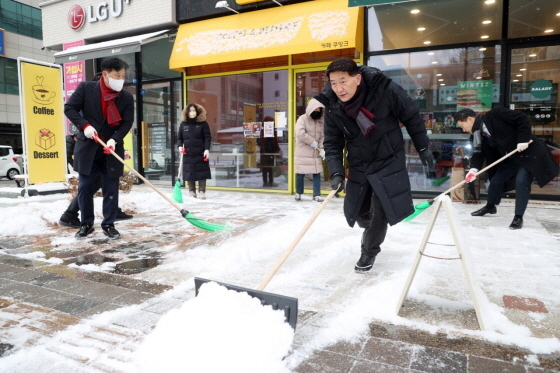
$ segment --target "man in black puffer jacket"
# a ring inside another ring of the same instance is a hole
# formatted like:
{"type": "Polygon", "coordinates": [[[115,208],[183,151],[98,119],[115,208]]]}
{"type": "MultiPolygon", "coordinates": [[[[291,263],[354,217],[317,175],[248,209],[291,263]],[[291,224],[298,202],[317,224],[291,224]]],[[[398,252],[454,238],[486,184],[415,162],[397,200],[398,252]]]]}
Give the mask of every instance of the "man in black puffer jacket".
{"type": "Polygon", "coordinates": [[[335,60],[327,67],[326,74],[329,80],[322,93],[314,97],[325,105],[324,148],[332,183],[332,188],[341,191],[344,187],[343,150],[347,147],[347,158],[349,166],[344,205],[344,213],[348,223],[352,228],[356,222],[360,227],[365,229],[362,236],[361,255],[355,267],[355,271],[362,272],[370,270],[385,238],[388,226],[396,224],[414,212],[410,183],[405,163],[404,139],[399,123],[404,125],[414,144],[424,165],[434,170],[434,160],[431,152],[425,126],[418,109],[404,90],[378,69],[365,66],[359,67],[352,59],[343,57],[335,60]]]}

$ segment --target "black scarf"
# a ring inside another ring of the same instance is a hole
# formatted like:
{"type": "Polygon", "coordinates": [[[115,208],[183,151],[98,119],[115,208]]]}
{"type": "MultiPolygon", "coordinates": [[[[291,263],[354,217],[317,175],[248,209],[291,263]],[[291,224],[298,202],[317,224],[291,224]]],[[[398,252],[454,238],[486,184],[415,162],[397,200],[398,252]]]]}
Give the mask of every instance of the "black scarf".
{"type": "Polygon", "coordinates": [[[357,90],[355,95],[347,102],[342,104],[342,108],[345,113],[349,116],[355,119],[362,133],[367,138],[376,127],[373,121],[375,120],[375,115],[362,106],[367,92],[368,91],[364,88],[365,84],[360,84],[357,90]]]}

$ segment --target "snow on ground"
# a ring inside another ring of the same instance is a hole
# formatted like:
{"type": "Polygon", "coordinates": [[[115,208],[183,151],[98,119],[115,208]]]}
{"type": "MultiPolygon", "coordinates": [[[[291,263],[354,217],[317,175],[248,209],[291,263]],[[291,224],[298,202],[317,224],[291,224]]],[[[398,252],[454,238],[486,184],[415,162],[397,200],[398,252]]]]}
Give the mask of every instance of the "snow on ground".
{"type": "MultiPolygon", "coordinates": [[[[529,206],[523,229],[515,231],[507,229],[513,216],[513,204],[504,202],[495,216],[474,219],[469,213],[481,206],[451,203],[462,241],[470,254],[475,285],[487,330],[477,330],[476,317],[472,328],[453,321],[454,315],[473,312],[473,301],[459,260],[440,260],[423,257],[406,300],[430,306],[430,313],[409,318],[396,313],[397,304],[433,210],[429,209],[408,223],[402,223],[389,228],[388,235],[371,273],[358,275],[352,270],[358,258],[362,229],[348,227],[342,215],[342,198],[332,200],[302,239],[292,254],[267,286],[266,291],[298,298],[300,310],[314,311],[322,315],[315,331],[305,331],[305,348],[320,348],[342,340],[356,340],[365,334],[372,319],[434,332],[439,330],[476,336],[494,342],[516,345],[536,353],[560,352],[560,343],[557,337],[536,335],[531,330],[546,329],[548,318],[558,317],[560,310],[560,258],[558,237],[548,232],[540,222],[559,222],[560,207],[554,204],[529,206]],[[550,315],[530,314],[532,329],[510,315],[501,302],[504,295],[539,298],[547,307],[550,315]]],[[[319,205],[308,200],[296,203],[290,195],[208,191],[206,201],[186,198],[184,204],[195,216],[216,223],[233,225],[234,231],[218,233],[202,244],[186,248],[186,240],[207,235],[183,220],[175,209],[147,187],[134,187],[131,193],[121,195],[120,207],[134,211],[136,224],[147,214],[146,226],[117,223],[124,243],[155,234],[162,229],[182,233],[159,248],[165,257],[161,265],[134,276],[139,279],[175,286],[173,290],[161,295],[162,299],[175,291],[193,291],[195,276],[255,289],[297,235],[319,205]],[[234,228],[260,222],[239,235],[234,228]]],[[[51,243],[61,252],[76,245],[72,232],[65,236],[54,234],[53,225],[69,202],[59,197],[42,196],[13,200],[1,199],[0,236],[50,235],[51,243]]],[[[188,300],[179,308],[162,317],[155,330],[134,345],[134,349],[192,342],[190,333],[174,333],[170,325],[188,328],[185,312],[196,312],[195,299],[188,300]]],[[[441,210],[429,239],[426,253],[435,257],[452,258],[457,256],[447,218],[441,210]]],[[[105,313],[59,334],[83,332],[89,325],[102,323],[132,312],[135,307],[105,313]]],[[[251,356],[270,356],[271,367],[278,362],[276,353],[285,352],[283,342],[273,353],[265,343],[252,346],[251,356]]],[[[0,365],[8,368],[24,361],[19,352],[0,360],[0,365]]],[[[306,356],[303,350],[290,354],[284,363],[293,368],[306,356]]],[[[234,336],[223,328],[225,348],[238,347],[234,336]]],[[[195,318],[205,323],[216,322],[218,316],[202,311],[195,318]]],[[[198,352],[200,362],[217,359],[215,350],[198,352]]],[[[119,366],[122,371],[136,371],[132,366],[119,366]]],[[[269,371],[282,371],[285,367],[280,364],[269,371]]],[[[100,216],[100,203],[96,201],[96,213],[100,216]]]]}

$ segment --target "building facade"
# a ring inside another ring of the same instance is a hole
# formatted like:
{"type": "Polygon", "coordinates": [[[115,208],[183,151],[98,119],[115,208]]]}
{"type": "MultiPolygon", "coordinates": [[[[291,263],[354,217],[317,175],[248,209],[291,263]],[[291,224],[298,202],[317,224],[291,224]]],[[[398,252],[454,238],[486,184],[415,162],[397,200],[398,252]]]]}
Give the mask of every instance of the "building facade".
{"type": "Polygon", "coordinates": [[[18,75],[17,57],[23,57],[46,62],[52,62],[54,53],[44,48],[43,39],[41,10],[39,6],[40,0],[15,1],[11,0],[0,0],[0,145],[11,145],[17,153],[21,153],[23,144],[21,128],[21,120],[18,75]]]}

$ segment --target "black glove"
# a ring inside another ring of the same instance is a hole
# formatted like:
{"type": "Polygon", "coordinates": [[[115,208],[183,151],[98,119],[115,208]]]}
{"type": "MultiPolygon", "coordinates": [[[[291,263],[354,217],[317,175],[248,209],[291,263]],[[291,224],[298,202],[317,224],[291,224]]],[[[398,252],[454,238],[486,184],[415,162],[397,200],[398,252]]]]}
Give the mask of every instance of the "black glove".
{"type": "Polygon", "coordinates": [[[344,191],[345,187],[345,185],[344,176],[338,173],[332,176],[332,190],[337,190],[337,191],[335,195],[338,199],[340,192],[344,191]]]}
{"type": "Polygon", "coordinates": [[[419,152],[419,156],[423,164],[423,165],[428,167],[427,177],[430,178],[435,178],[435,165],[434,158],[432,152],[427,148],[425,148],[420,151],[419,152]]]}

